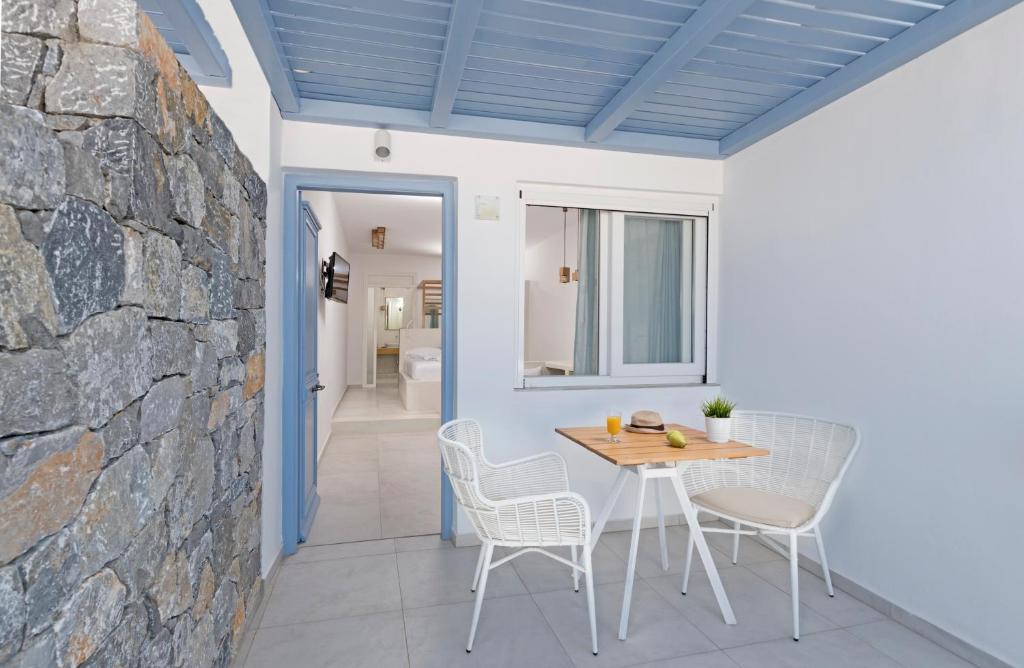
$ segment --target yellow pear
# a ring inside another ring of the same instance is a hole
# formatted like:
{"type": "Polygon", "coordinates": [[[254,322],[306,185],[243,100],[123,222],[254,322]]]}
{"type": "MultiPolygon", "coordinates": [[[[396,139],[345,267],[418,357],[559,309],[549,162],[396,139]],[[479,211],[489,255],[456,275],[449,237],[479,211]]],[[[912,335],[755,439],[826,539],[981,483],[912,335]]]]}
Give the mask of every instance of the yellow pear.
{"type": "Polygon", "coordinates": [[[680,448],[685,448],[687,444],[687,440],[685,436],[682,432],[675,430],[671,430],[666,435],[669,446],[680,448]]]}

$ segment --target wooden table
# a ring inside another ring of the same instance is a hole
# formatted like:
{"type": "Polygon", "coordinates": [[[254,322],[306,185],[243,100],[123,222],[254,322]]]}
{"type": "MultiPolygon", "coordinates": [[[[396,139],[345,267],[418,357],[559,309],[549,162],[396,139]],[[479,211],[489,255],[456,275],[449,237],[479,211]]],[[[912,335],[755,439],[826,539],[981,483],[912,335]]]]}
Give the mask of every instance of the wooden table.
{"type": "Polygon", "coordinates": [[[708,441],[704,432],[678,424],[666,424],[666,430],[678,430],[686,436],[688,443],[685,448],[676,448],[668,445],[664,434],[642,434],[623,431],[618,436],[620,443],[611,443],[605,427],[557,428],[556,432],[619,467],[619,472],[604,506],[596,518],[592,534],[592,547],[596,545],[631,472],[639,478],[618,639],[626,640],[646,485],[649,480],[654,479],[662,565],[667,571],[668,563],[664,517],[661,504],[661,479],[666,478],[670,480],[678,498],[692,538],[702,561],[726,623],[735,624],[736,620],[697,518],[697,514],[682,483],[681,474],[691,462],[767,455],[769,451],[737,442],[715,443],[708,441]]]}

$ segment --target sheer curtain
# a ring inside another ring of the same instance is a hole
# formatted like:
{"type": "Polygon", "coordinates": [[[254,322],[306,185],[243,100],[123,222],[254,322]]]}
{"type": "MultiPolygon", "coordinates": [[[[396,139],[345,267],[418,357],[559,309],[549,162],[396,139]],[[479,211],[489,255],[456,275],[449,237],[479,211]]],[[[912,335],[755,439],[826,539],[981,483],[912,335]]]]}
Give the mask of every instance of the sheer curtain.
{"type": "Polygon", "coordinates": [[[688,220],[666,219],[626,215],[624,227],[624,249],[623,362],[629,364],[681,363],[692,361],[692,258],[693,222],[688,220]]]}
{"type": "Polygon", "coordinates": [[[577,264],[579,275],[577,291],[574,348],[573,375],[595,375],[599,373],[599,340],[598,336],[600,263],[599,253],[600,241],[599,210],[582,209],[580,213],[581,218],[577,249],[577,264]]]}

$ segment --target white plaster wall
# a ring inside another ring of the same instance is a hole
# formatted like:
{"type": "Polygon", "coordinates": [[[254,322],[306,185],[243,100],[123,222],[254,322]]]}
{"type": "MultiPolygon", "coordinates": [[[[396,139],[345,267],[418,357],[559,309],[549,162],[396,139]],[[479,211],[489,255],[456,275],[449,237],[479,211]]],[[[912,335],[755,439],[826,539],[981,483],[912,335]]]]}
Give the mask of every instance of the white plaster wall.
{"type": "Polygon", "coordinates": [[[261,563],[262,574],[266,576],[280,554],[282,545],[281,502],[281,406],[282,371],[281,310],[282,257],[280,253],[282,239],[281,216],[282,211],[280,161],[281,118],[266,81],[241,25],[230,3],[225,0],[198,0],[230,63],[233,75],[233,85],[229,88],[200,86],[212,107],[231,131],[237,144],[266,183],[268,191],[267,218],[266,307],[266,360],[264,401],[261,563]]]}
{"type": "Polygon", "coordinates": [[[528,232],[523,265],[523,278],[525,282],[525,300],[524,359],[530,361],[573,361],[576,305],[579,283],[562,284],[559,278],[559,269],[563,264],[563,245],[565,264],[572,269],[577,269],[578,209],[568,210],[563,244],[563,215],[561,209],[550,207],[528,207],[526,218],[528,232]]]}
{"type": "Polygon", "coordinates": [[[1015,665],[1024,665],[1024,636],[1020,633],[1024,588],[1018,556],[1024,552],[1024,535],[1019,528],[1024,484],[1024,272],[1024,69],[1021,65],[1024,6],[1017,6],[726,161],[722,216],[721,379],[726,390],[742,407],[776,409],[849,420],[863,430],[862,450],[824,526],[831,565],[837,571],[917,615],[1015,665]]]}
{"type": "MultiPolygon", "coordinates": [[[[372,275],[393,275],[408,274],[412,276],[411,304],[407,303],[406,308],[412,308],[412,326],[420,327],[422,323],[419,304],[422,293],[415,288],[421,280],[441,279],[441,258],[436,256],[375,253],[371,251],[364,253],[354,253],[349,260],[352,266],[349,302],[351,316],[349,320],[348,381],[349,385],[363,385],[366,377],[366,358],[364,330],[367,307],[367,279],[372,275]]],[[[383,332],[381,312],[377,311],[378,343],[398,344],[398,331],[383,332]]]]}
{"type": "MultiPolygon", "coordinates": [[[[717,388],[691,387],[551,391],[514,389],[515,361],[516,219],[519,214],[518,183],[524,181],[711,194],[722,193],[723,162],[392,131],[392,159],[382,164],[372,157],[373,129],[323,125],[285,120],[283,126],[283,165],[285,169],[315,169],[453,177],[457,179],[458,251],[458,303],[457,414],[479,419],[485,430],[488,455],[497,462],[545,450],[556,450],[567,458],[572,486],[589,500],[596,514],[616,474],[615,468],[554,434],[556,426],[602,424],[607,408],[616,407],[627,415],[634,410],[648,408],[661,411],[667,418],[702,425],[699,403],[716,393],[717,388]],[[500,196],[500,221],[494,222],[474,220],[475,195],[500,196]]],[[[623,519],[632,516],[632,484],[612,518],[623,519]]],[[[472,530],[463,516],[456,520],[456,532],[468,535],[472,530]]],[[[668,503],[669,512],[678,512],[677,503],[668,503]]],[[[362,311],[351,302],[352,314],[362,311]]],[[[653,515],[653,499],[646,511],[653,515]]]]}
{"type": "MultiPolygon", "coordinates": [[[[318,457],[321,456],[330,437],[332,417],[347,388],[348,366],[347,354],[349,305],[321,298],[318,301],[318,370],[321,384],[326,387],[318,395],[317,403],[318,457]]],[[[331,192],[305,191],[302,198],[309,203],[321,227],[318,237],[318,258],[325,259],[334,251],[348,258],[348,244],[331,192]]]]}

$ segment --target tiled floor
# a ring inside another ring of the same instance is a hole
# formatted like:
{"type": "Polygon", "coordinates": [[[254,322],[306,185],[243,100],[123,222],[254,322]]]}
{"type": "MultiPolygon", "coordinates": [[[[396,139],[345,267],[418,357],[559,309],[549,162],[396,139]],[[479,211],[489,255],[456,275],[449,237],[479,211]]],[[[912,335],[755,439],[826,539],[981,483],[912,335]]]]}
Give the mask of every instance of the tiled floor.
{"type": "Polygon", "coordinates": [[[434,431],[346,435],[337,431],[337,424],[319,462],[318,489],[321,501],[307,542],[309,546],[436,533],[440,526],[440,456],[434,431]]]}
{"type": "Polygon", "coordinates": [[[355,426],[348,423],[381,422],[392,422],[410,420],[421,422],[425,420],[438,420],[440,413],[440,406],[434,411],[419,412],[406,410],[400,399],[397,375],[380,375],[376,387],[369,388],[350,386],[346,391],[335,412],[332,421],[343,429],[355,426]]]}
{"type": "MultiPolygon", "coordinates": [[[[454,548],[433,536],[307,547],[285,561],[256,618],[258,630],[237,661],[246,668],[289,666],[479,666],[578,667],[635,666],[693,668],[857,667],[866,666],[917,668],[969,666],[964,661],[842,592],[828,599],[822,581],[809,571],[801,573],[802,637],[799,643],[792,641],[786,565],[777,555],[744,537],[740,565],[733,566],[719,544],[712,548],[739,622],[734,628],[723,624],[706,579],[695,571],[687,597],[681,597],[678,558],[667,575],[658,564],[654,530],[644,530],[628,640],[620,642],[616,636],[628,545],[626,533],[607,533],[602,538],[594,554],[600,654],[591,655],[584,593],[572,592],[569,570],[535,553],[521,557],[491,573],[473,654],[464,651],[474,596],[469,590],[478,548],[454,548]]],[[[669,527],[672,554],[678,557],[686,539],[686,528],[669,527]]]]}

